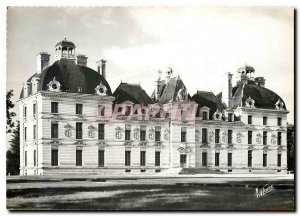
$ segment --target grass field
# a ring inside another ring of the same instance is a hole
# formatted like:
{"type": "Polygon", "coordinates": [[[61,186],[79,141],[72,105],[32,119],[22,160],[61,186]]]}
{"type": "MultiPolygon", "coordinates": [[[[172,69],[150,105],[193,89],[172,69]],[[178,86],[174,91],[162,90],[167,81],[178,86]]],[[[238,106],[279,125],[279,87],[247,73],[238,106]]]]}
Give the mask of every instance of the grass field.
{"type": "Polygon", "coordinates": [[[73,179],[61,181],[49,181],[45,180],[41,181],[26,181],[28,180],[7,181],[7,208],[14,210],[294,210],[294,187],[290,184],[274,183],[275,190],[260,198],[256,197],[255,189],[257,185],[265,184],[262,182],[238,182],[211,184],[195,180],[191,182],[183,179],[177,180],[171,179],[159,180],[100,180],[92,181],[73,179]]]}

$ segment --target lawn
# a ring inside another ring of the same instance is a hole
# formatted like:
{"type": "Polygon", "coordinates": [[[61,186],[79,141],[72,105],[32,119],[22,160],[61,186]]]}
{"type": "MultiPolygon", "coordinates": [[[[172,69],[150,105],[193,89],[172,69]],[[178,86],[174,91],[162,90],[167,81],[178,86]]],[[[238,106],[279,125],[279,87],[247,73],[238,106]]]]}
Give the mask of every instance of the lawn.
{"type": "Polygon", "coordinates": [[[255,189],[256,185],[252,183],[245,186],[245,183],[217,184],[208,184],[198,183],[195,179],[192,183],[181,179],[181,181],[167,180],[125,180],[73,181],[69,180],[61,181],[26,181],[16,182],[12,181],[7,183],[7,208],[13,210],[294,210],[294,188],[283,184],[274,185],[275,190],[260,198],[256,197],[255,189]]]}

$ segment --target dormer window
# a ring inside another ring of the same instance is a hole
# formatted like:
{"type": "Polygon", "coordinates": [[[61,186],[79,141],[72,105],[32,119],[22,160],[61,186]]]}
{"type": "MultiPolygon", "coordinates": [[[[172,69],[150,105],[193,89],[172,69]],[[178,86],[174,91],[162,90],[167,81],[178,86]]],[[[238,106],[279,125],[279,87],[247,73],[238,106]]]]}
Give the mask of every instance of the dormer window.
{"type": "Polygon", "coordinates": [[[233,113],[228,113],[228,122],[233,122],[233,113]]]}
{"type": "Polygon", "coordinates": [[[48,90],[50,91],[59,92],[60,90],[61,85],[60,84],[55,78],[54,76],[53,80],[48,83],[48,90]]]}
{"type": "Polygon", "coordinates": [[[33,94],[37,92],[38,90],[38,84],[40,79],[36,77],[34,77],[31,82],[32,86],[32,92],[33,94]]]}
{"type": "Polygon", "coordinates": [[[203,120],[208,120],[208,112],[207,111],[203,111],[202,115],[203,113],[203,120]]]}
{"type": "Polygon", "coordinates": [[[103,96],[107,95],[107,90],[105,86],[101,83],[95,88],[95,90],[97,95],[103,96]]]}
{"type": "Polygon", "coordinates": [[[77,87],[77,91],[78,93],[82,93],[82,88],[81,87],[77,87]]]}

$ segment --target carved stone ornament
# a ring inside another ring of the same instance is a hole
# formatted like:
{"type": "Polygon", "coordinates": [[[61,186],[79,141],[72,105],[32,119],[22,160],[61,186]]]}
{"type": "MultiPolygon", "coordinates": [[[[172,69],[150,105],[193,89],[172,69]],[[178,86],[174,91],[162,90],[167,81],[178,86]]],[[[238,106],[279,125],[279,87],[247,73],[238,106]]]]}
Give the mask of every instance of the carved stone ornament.
{"type": "Polygon", "coordinates": [[[133,136],[135,140],[138,140],[139,138],[139,129],[138,128],[134,128],[133,132],[134,130],[133,136]]]}
{"type": "Polygon", "coordinates": [[[118,126],[115,130],[115,135],[116,139],[121,139],[122,138],[122,134],[121,130],[123,130],[119,127],[118,126]]]}
{"type": "Polygon", "coordinates": [[[227,138],[228,140],[227,134],[228,133],[224,131],[222,134],[222,141],[223,143],[227,143],[227,138]]]}
{"type": "Polygon", "coordinates": [[[213,119],[216,120],[221,120],[222,116],[222,113],[218,111],[218,108],[217,110],[213,115],[213,119]]]}
{"type": "Polygon", "coordinates": [[[149,139],[152,140],[154,139],[154,129],[152,128],[151,127],[148,131],[149,135],[149,139]]]}
{"type": "Polygon", "coordinates": [[[275,145],[276,145],[276,136],[277,135],[273,134],[271,136],[271,143],[275,145]]]}
{"type": "Polygon", "coordinates": [[[255,105],[255,102],[250,96],[247,100],[246,98],[245,105],[246,107],[255,108],[254,103],[255,105]]]}
{"type": "Polygon", "coordinates": [[[261,144],[261,134],[259,132],[256,136],[256,140],[257,144],[261,144]]]}
{"type": "Polygon", "coordinates": [[[103,96],[107,95],[107,89],[102,83],[102,81],[95,89],[95,93],[98,95],[103,96]]]}
{"type": "Polygon", "coordinates": [[[181,153],[190,153],[191,152],[191,148],[187,146],[186,147],[182,147],[178,148],[178,151],[181,153]]]}
{"type": "Polygon", "coordinates": [[[67,137],[71,137],[72,135],[72,133],[70,129],[66,129],[65,132],[65,136],[67,137]]]}
{"type": "Polygon", "coordinates": [[[49,82],[47,86],[48,86],[48,90],[51,91],[56,92],[60,92],[61,85],[55,78],[55,76],[52,81],[49,82]]]}
{"type": "Polygon", "coordinates": [[[88,137],[90,138],[94,138],[95,137],[95,133],[94,130],[89,130],[88,133],[88,137]]]}
{"type": "Polygon", "coordinates": [[[214,133],[215,132],[211,131],[209,133],[209,142],[214,142],[214,133]]]}

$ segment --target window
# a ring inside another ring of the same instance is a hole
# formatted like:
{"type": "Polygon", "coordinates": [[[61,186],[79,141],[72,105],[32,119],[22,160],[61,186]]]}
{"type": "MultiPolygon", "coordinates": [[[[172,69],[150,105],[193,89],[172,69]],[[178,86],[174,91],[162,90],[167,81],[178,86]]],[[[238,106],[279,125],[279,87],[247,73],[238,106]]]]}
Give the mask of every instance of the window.
{"type": "Polygon", "coordinates": [[[76,114],[81,115],[82,115],[82,113],[83,105],[81,104],[76,104],[76,114]]]}
{"type": "Polygon", "coordinates": [[[232,153],[228,153],[228,165],[229,167],[232,166],[232,153]]]}
{"type": "Polygon", "coordinates": [[[131,138],[131,126],[129,125],[125,125],[125,140],[130,140],[131,138]]]}
{"type": "Polygon", "coordinates": [[[277,166],[280,167],[281,167],[281,154],[278,154],[277,157],[277,166]]]}
{"type": "Polygon", "coordinates": [[[104,167],[104,158],[105,156],[104,155],[105,151],[103,150],[98,150],[98,166],[100,167],[104,167]]]}
{"type": "Polygon", "coordinates": [[[232,144],[232,130],[228,130],[228,144],[232,144]]]}
{"type": "Polygon", "coordinates": [[[27,107],[25,105],[23,112],[24,118],[28,117],[27,116],[27,107]]]}
{"type": "Polygon", "coordinates": [[[207,143],[207,130],[208,129],[204,128],[202,130],[202,143],[207,143]]]}
{"type": "Polygon", "coordinates": [[[282,118],[278,117],[277,120],[277,126],[282,126],[282,118]]]}
{"type": "Polygon", "coordinates": [[[36,103],[34,103],[33,106],[33,115],[37,114],[36,113],[36,103]]]}
{"type": "Polygon", "coordinates": [[[263,145],[267,145],[267,131],[263,131],[263,145]]]}
{"type": "Polygon", "coordinates": [[[263,118],[263,125],[267,125],[267,117],[265,115],[263,118]]]}
{"type": "Polygon", "coordinates": [[[58,113],[58,102],[51,102],[51,113],[58,113]]]}
{"type": "Polygon", "coordinates": [[[180,157],[180,163],[182,164],[186,164],[187,155],[185,154],[181,154],[180,157]]]}
{"type": "Polygon", "coordinates": [[[58,138],[58,123],[56,122],[52,122],[51,125],[51,138],[58,138]]]}
{"type": "Polygon", "coordinates": [[[219,159],[220,153],[215,153],[215,166],[219,166],[219,159]]]}
{"type": "Polygon", "coordinates": [[[181,119],[182,121],[186,121],[187,113],[187,111],[185,110],[181,110],[181,119]]]}
{"type": "Polygon", "coordinates": [[[131,162],[131,151],[126,150],[125,153],[125,166],[130,166],[131,162]]]}
{"type": "Polygon", "coordinates": [[[208,120],[208,116],[206,111],[204,111],[203,114],[203,120],[208,120]]]}
{"type": "Polygon", "coordinates": [[[267,154],[265,153],[263,153],[263,167],[266,167],[267,165],[267,154]]]}
{"type": "Polygon", "coordinates": [[[58,149],[52,149],[51,152],[51,165],[54,166],[58,166],[58,149]]]}
{"type": "Polygon", "coordinates": [[[82,149],[76,149],[76,166],[82,166],[82,149]]]}
{"type": "Polygon", "coordinates": [[[145,141],[146,139],[146,126],[141,126],[140,129],[140,139],[141,141],[145,141]]]}
{"type": "Polygon", "coordinates": [[[232,113],[228,113],[228,122],[232,122],[233,120],[233,114],[232,113]]]}
{"type": "Polygon", "coordinates": [[[140,151],[140,166],[145,166],[146,162],[146,151],[140,151]]]}
{"type": "Polygon", "coordinates": [[[202,166],[205,167],[207,166],[207,152],[202,152],[202,166]]]}
{"type": "Polygon", "coordinates": [[[186,127],[181,127],[181,142],[186,142],[186,127]]]}
{"type": "Polygon", "coordinates": [[[250,115],[248,115],[248,124],[252,124],[252,116],[250,115]]]}
{"type": "Polygon", "coordinates": [[[98,124],[98,139],[100,140],[104,140],[105,138],[105,124],[98,124]]]}
{"type": "Polygon", "coordinates": [[[277,137],[277,144],[280,145],[281,145],[281,139],[282,141],[281,137],[282,133],[280,132],[278,132],[277,137]]]}
{"type": "Polygon", "coordinates": [[[27,138],[27,127],[25,127],[24,130],[24,139],[26,142],[27,138]]]}
{"type": "Polygon", "coordinates": [[[215,143],[219,143],[220,133],[220,129],[215,129],[215,143]]]}
{"type": "Polygon", "coordinates": [[[161,127],[159,126],[155,126],[155,141],[161,141],[161,127]]]}
{"type": "Polygon", "coordinates": [[[25,151],[25,159],[24,157],[25,163],[25,168],[27,165],[27,151],[25,151]]]}
{"type": "Polygon", "coordinates": [[[33,125],[33,139],[36,139],[36,125],[33,125]]]}
{"type": "MultiPolygon", "coordinates": [[[[105,106],[99,105],[98,106],[98,115],[101,116],[105,116],[105,106]]],[[[120,107],[118,108],[123,108],[121,107],[120,107]]]]}
{"type": "Polygon", "coordinates": [[[155,166],[160,166],[160,153],[161,152],[157,151],[155,153],[155,166]]]}
{"type": "Polygon", "coordinates": [[[76,139],[82,139],[82,123],[81,122],[77,122],[76,125],[76,139]]]}
{"type": "Polygon", "coordinates": [[[248,131],[248,144],[252,144],[252,131],[248,131]]]}
{"type": "Polygon", "coordinates": [[[248,167],[252,167],[252,150],[248,150],[248,167]]]}
{"type": "Polygon", "coordinates": [[[33,156],[34,166],[36,166],[36,150],[33,151],[33,156]]]}

